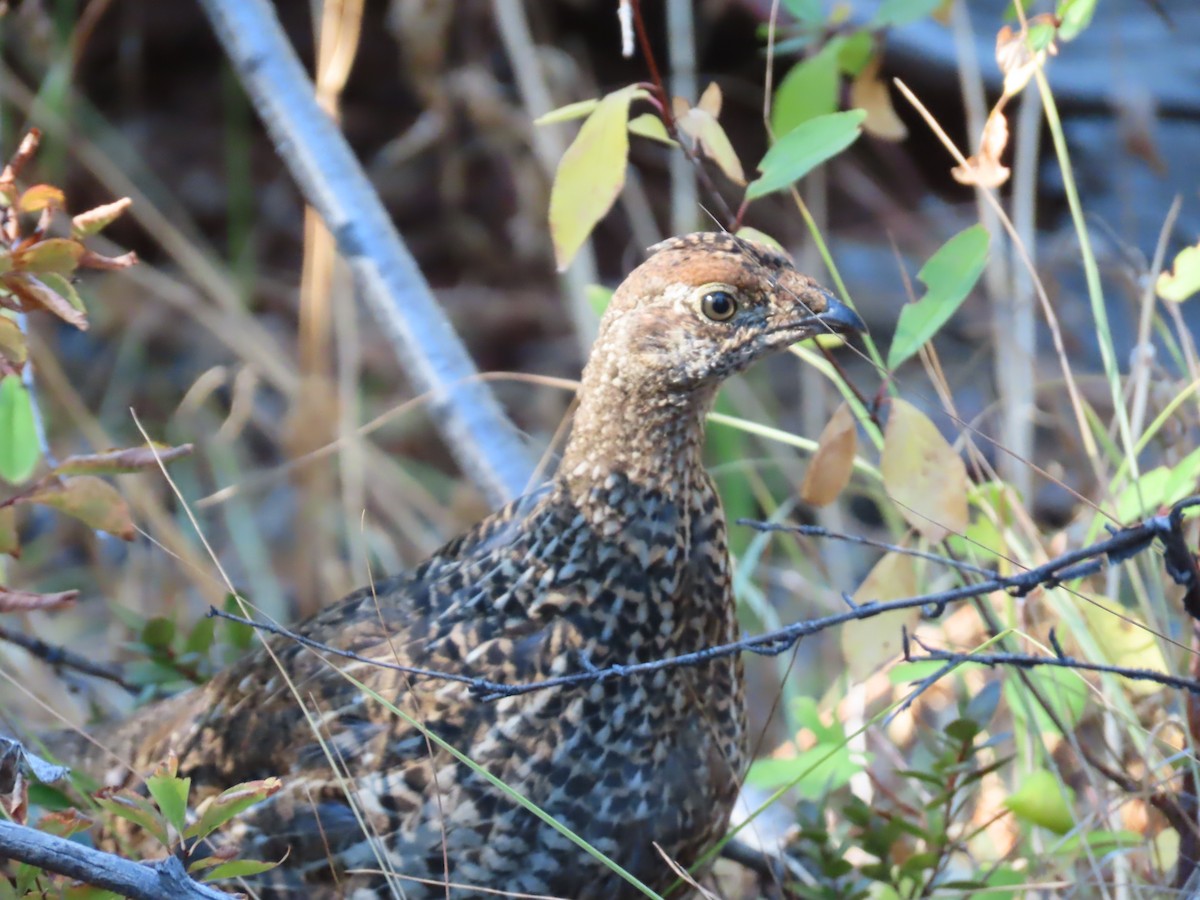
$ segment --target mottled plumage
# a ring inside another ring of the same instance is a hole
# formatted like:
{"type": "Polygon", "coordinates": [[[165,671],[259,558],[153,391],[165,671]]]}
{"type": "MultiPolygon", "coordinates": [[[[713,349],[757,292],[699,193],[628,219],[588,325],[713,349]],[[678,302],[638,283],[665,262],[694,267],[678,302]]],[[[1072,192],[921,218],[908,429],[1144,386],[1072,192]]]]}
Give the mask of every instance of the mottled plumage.
{"type": "MultiPolygon", "coordinates": [[[[131,780],[125,762],[143,774],[173,749],[200,796],[246,780],[280,775],[285,789],[238,820],[223,836],[251,858],[288,860],[254,888],[262,896],[443,897],[447,877],[463,898],[475,887],[574,898],[635,898],[637,891],[339,674],[339,669],[360,679],[651,886],[661,890],[675,879],[651,842],[687,867],[723,834],[747,759],[741,663],[733,658],[579,687],[549,689],[490,702],[479,702],[462,683],[422,678],[314,652],[285,639],[269,644],[311,712],[307,721],[273,658],[260,648],[195,691],[157,705],[96,736],[121,762],[91,749],[75,761],[114,784],[131,780]],[[345,778],[332,775],[330,755],[345,778]]],[[[352,594],[296,629],[307,636],[363,656],[512,683],[677,655],[737,638],[723,513],[702,461],[703,421],[721,381],[764,355],[819,331],[861,328],[856,317],[781,256],[761,246],[716,233],[666,240],[616,291],[583,376],[573,430],[555,479],[483,521],[411,571],[352,594]]]]}

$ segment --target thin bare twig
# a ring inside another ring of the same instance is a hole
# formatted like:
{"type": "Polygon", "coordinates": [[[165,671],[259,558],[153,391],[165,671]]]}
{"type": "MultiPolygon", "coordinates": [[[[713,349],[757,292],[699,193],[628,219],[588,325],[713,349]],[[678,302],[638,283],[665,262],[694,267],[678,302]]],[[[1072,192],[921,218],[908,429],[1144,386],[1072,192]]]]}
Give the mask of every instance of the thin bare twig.
{"type": "Polygon", "coordinates": [[[315,100],[314,89],[268,0],[200,0],[234,68],[307,201],[318,210],[354,272],[369,308],[392,344],[415,389],[432,393],[434,420],[457,463],[495,506],[522,493],[534,467],[512,424],[502,412],[488,386],[473,377],[476,370],[344,138],[315,100]]]}
{"type": "MultiPolygon", "coordinates": [[[[597,667],[581,656],[581,671],[536,682],[505,684],[460,673],[396,664],[332,647],[283,628],[250,620],[211,607],[208,615],[226,618],[302,644],[318,651],[415,676],[464,683],[477,698],[485,702],[547,689],[597,683],[686,666],[695,666],[744,652],[773,657],[789,650],[802,638],[855,620],[865,619],[896,610],[922,608],[930,618],[940,616],[948,604],[1002,590],[1020,598],[1040,587],[1051,587],[1093,574],[1107,565],[1117,565],[1150,548],[1156,540],[1162,541],[1165,567],[1172,578],[1189,589],[1184,607],[1194,616],[1200,589],[1200,573],[1182,535],[1182,511],[1200,504],[1200,498],[1190,498],[1175,505],[1168,514],[1157,516],[1131,527],[1113,532],[1109,538],[1061,555],[1039,566],[1011,576],[995,576],[943,591],[891,601],[856,604],[846,598],[849,611],[798,622],[773,631],[678,656],[625,665],[597,667]]],[[[1200,681],[1164,675],[1164,682],[1200,694],[1200,681]]],[[[1104,669],[1142,679],[1145,670],[1104,669]]]]}
{"type": "Polygon", "coordinates": [[[129,693],[137,694],[139,689],[127,681],[119,670],[115,667],[92,661],[64,648],[0,626],[0,641],[5,641],[20,647],[35,657],[54,667],[71,669],[95,677],[115,683],[129,693]]]}

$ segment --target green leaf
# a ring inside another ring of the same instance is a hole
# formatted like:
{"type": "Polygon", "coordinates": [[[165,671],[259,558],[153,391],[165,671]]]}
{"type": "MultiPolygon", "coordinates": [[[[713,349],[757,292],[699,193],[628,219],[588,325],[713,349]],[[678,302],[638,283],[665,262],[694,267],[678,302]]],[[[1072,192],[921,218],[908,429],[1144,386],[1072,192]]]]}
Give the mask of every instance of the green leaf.
{"type": "Polygon", "coordinates": [[[602,317],[610,304],[614,292],[613,289],[600,285],[596,285],[592,284],[587,286],[585,293],[585,297],[589,305],[598,317],[602,317]]]}
{"type": "Polygon", "coordinates": [[[857,75],[863,70],[874,54],[874,38],[868,30],[860,30],[842,38],[838,51],[838,64],[842,72],[852,77],[857,75]]]}
{"type": "Polygon", "coordinates": [[[833,718],[828,726],[823,720],[816,701],[810,697],[801,696],[796,699],[791,708],[792,716],[799,725],[814,735],[817,742],[793,758],[765,758],[754,761],[747,777],[747,782],[761,788],[772,789],[786,785],[791,786],[808,799],[821,799],[830,791],[844,786],[852,777],[863,769],[862,755],[851,752],[842,724],[833,718]]]}
{"type": "MultiPolygon", "coordinates": [[[[1081,719],[1089,696],[1087,684],[1076,673],[1064,668],[1047,667],[1040,670],[1027,672],[1026,676],[1047,703],[1055,717],[1068,729],[1073,728],[1081,719]]],[[[1026,695],[1023,683],[1018,678],[1009,678],[1004,681],[1003,695],[1017,722],[1028,723],[1032,712],[1032,725],[1041,733],[1059,734],[1059,730],[1053,719],[1031,694],[1026,695]]]]}
{"type": "Polygon", "coordinates": [[[655,140],[670,146],[677,146],[676,142],[670,137],[661,118],[653,113],[644,113],[628,121],[628,128],[631,133],[643,137],[655,140]]]}
{"type": "Polygon", "coordinates": [[[176,626],[173,620],[162,615],[149,620],[141,630],[140,640],[148,647],[159,651],[169,649],[176,633],[176,626]]]}
{"type": "Polygon", "coordinates": [[[998,680],[994,679],[987,682],[982,690],[972,696],[968,702],[965,713],[965,717],[978,724],[980,729],[986,728],[995,714],[1002,692],[1002,683],[998,680]]]}
{"type": "Polygon", "coordinates": [[[867,114],[864,110],[851,110],[822,116],[812,119],[795,128],[772,146],[758,166],[761,176],[747,187],[746,198],[752,200],[786,188],[818,166],[851,145],[861,133],[861,126],[867,114]]]}
{"type": "Polygon", "coordinates": [[[96,802],[102,808],[141,827],[165,847],[168,843],[167,831],[162,817],[150,802],[144,798],[126,790],[111,796],[96,796],[96,802]]]}
{"type": "Polygon", "coordinates": [[[549,220],[558,269],[565,270],[595,226],[613,205],[624,183],[628,156],[628,108],[637,89],[630,87],[612,93],[601,99],[560,161],[551,190],[549,220]]]}
{"type": "Polygon", "coordinates": [[[783,6],[800,22],[813,25],[823,25],[825,21],[825,12],[821,0],[783,0],[783,6]]]}
{"type": "Polygon", "coordinates": [[[900,27],[912,23],[929,16],[942,5],[943,0],[883,0],[870,23],[871,28],[900,27]]]}
{"type": "Polygon", "coordinates": [[[796,64],[781,81],[773,99],[771,111],[771,128],[776,139],[780,139],[804,122],[836,111],[838,103],[839,69],[839,52],[843,41],[831,40],[820,52],[796,64]]]}
{"type": "Polygon", "coordinates": [[[41,452],[37,437],[34,413],[31,398],[17,375],[9,375],[0,380],[0,478],[13,485],[25,482],[33,473],[41,457],[41,452]]]}
{"type": "Polygon", "coordinates": [[[190,789],[191,779],[169,774],[163,771],[159,771],[145,779],[147,788],[165,818],[178,834],[182,834],[186,826],[187,802],[190,789]]]}
{"type": "Polygon", "coordinates": [[[1074,39],[1090,24],[1096,8],[1096,0],[1063,0],[1059,3],[1056,13],[1059,20],[1058,36],[1064,42],[1068,42],[1074,39]]]}
{"type": "Polygon", "coordinates": [[[1133,523],[1193,493],[1200,478],[1200,448],[1192,452],[1171,467],[1162,466],[1143,472],[1137,480],[1122,490],[1116,501],[1116,516],[1118,521],[1133,523]]]}
{"type": "Polygon", "coordinates": [[[1085,846],[1089,854],[1101,856],[1120,849],[1129,849],[1146,846],[1146,838],[1137,832],[1126,830],[1115,831],[1107,830],[1096,831],[1071,835],[1051,849],[1056,855],[1076,860],[1085,846]]]}
{"type": "Polygon", "coordinates": [[[1165,271],[1160,274],[1156,283],[1156,291],[1162,299],[1177,302],[1182,302],[1200,291],[1200,246],[1190,246],[1181,250],[1175,258],[1171,271],[1165,271]]]}
{"type": "Polygon", "coordinates": [[[203,656],[208,654],[212,647],[215,636],[216,617],[205,617],[198,620],[193,628],[188,634],[184,643],[183,650],[185,654],[191,653],[203,656]]]}
{"type": "Polygon", "coordinates": [[[244,877],[259,874],[270,870],[278,866],[279,862],[268,862],[252,860],[234,860],[213,867],[203,875],[202,881],[209,882],[229,878],[244,877]]]}
{"type": "Polygon", "coordinates": [[[951,238],[929,259],[916,276],[928,289],[919,301],[902,307],[887,360],[888,369],[894,369],[918,351],[952,316],[977,282],[987,262],[989,239],[986,229],[981,225],[974,225],[951,238]]]}
{"type": "Polygon", "coordinates": [[[71,281],[66,277],[60,274],[48,271],[40,276],[41,281],[51,290],[64,298],[78,311],[86,315],[86,308],[80,295],[71,281]]]}
{"type": "Polygon", "coordinates": [[[971,742],[980,730],[980,725],[976,721],[965,717],[953,721],[944,727],[945,734],[959,743],[964,744],[971,742]]]}
{"type": "Polygon", "coordinates": [[[206,799],[196,810],[197,815],[196,820],[183,833],[188,840],[204,838],[236,816],[278,792],[283,785],[279,778],[271,777],[266,779],[248,782],[231,787],[217,796],[206,799]]]}
{"type": "Polygon", "coordinates": [[[1027,774],[1017,790],[1004,801],[1004,805],[1021,821],[1046,828],[1058,834],[1064,834],[1071,830],[1075,824],[1070,804],[1074,802],[1073,792],[1068,786],[1066,798],[1055,776],[1047,770],[1040,769],[1027,774]]]}

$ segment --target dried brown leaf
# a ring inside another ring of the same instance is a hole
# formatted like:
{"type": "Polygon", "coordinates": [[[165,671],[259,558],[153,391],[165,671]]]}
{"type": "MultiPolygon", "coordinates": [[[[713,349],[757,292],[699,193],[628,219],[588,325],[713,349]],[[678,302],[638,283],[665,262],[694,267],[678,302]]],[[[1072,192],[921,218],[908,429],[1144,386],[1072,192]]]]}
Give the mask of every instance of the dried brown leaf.
{"type": "Polygon", "coordinates": [[[120,270],[128,268],[134,265],[139,261],[135,252],[130,251],[116,257],[110,257],[85,249],[79,261],[79,267],[103,270],[120,270]]]}
{"type": "Polygon", "coordinates": [[[996,188],[1005,183],[1010,175],[1010,169],[1001,164],[1000,158],[1007,144],[1009,134],[1006,118],[1002,111],[1003,100],[990,113],[985,125],[978,154],[967,159],[965,166],[957,166],[952,169],[952,175],[958,183],[988,188],[996,188]]]}
{"type": "Polygon", "coordinates": [[[96,454],[70,456],[54,469],[54,474],[64,476],[88,474],[97,475],[107,475],[136,472],[141,470],[157,468],[159,461],[166,464],[189,455],[194,451],[194,445],[187,444],[173,447],[163,446],[118,449],[96,454]]]}
{"type": "Polygon", "coordinates": [[[1054,55],[1058,52],[1052,39],[1046,41],[1044,46],[1035,50],[1028,38],[1031,33],[1052,34],[1057,25],[1056,17],[1048,13],[1030,17],[1022,29],[1016,30],[1006,24],[997,33],[995,56],[999,67],[1004,76],[1004,95],[1009,98],[1021,92],[1048,55],[1054,55]]]}
{"type": "Polygon", "coordinates": [[[879,77],[881,62],[880,56],[873,57],[851,83],[850,92],[850,107],[864,109],[867,114],[863,124],[865,130],[876,137],[891,141],[902,141],[908,136],[907,128],[897,114],[893,105],[889,87],[879,77]]]}
{"type": "Polygon", "coordinates": [[[965,464],[930,419],[905,400],[893,399],[885,431],[881,468],[885,488],[911,526],[931,542],[941,541],[948,533],[963,534],[968,524],[967,474],[965,464]]]}
{"type": "Polygon", "coordinates": [[[801,490],[801,496],[806,502],[816,506],[824,506],[836,499],[849,482],[853,468],[853,462],[857,447],[857,429],[855,419],[848,405],[843,401],[822,431],[818,441],[818,448],[807,468],[801,490]]]}
{"type": "Polygon", "coordinates": [[[36,152],[40,141],[40,130],[33,128],[26,134],[18,148],[0,174],[0,190],[10,189],[24,167],[36,152]]]}
{"type": "Polygon", "coordinates": [[[73,603],[78,598],[79,590],[70,590],[61,592],[44,594],[10,589],[0,585],[0,613],[17,612],[27,612],[37,610],[54,610],[63,608],[73,603]]]}

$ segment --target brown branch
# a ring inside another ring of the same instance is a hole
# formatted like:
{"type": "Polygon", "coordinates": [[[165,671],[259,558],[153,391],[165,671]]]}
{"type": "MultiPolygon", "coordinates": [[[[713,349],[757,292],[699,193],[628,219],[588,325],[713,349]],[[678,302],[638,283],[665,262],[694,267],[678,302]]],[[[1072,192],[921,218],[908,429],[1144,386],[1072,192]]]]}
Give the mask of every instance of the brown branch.
{"type": "Polygon", "coordinates": [[[8,821],[0,821],[0,858],[12,859],[138,900],[160,900],[167,897],[177,900],[229,900],[228,894],[195,881],[189,877],[181,862],[174,856],[146,863],[140,863],[97,850],[76,842],[8,821]]]}

